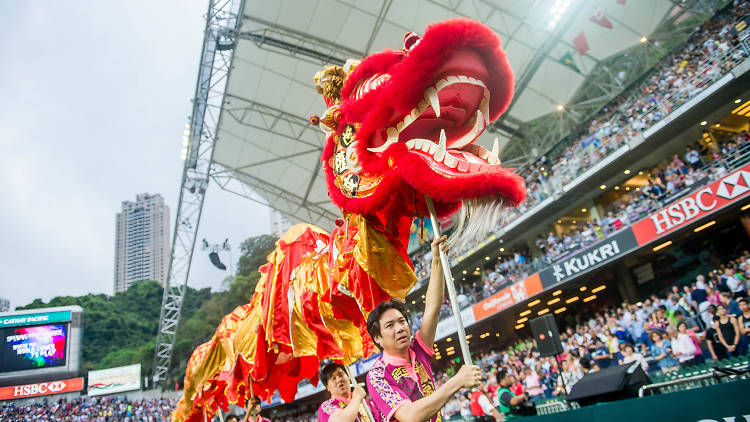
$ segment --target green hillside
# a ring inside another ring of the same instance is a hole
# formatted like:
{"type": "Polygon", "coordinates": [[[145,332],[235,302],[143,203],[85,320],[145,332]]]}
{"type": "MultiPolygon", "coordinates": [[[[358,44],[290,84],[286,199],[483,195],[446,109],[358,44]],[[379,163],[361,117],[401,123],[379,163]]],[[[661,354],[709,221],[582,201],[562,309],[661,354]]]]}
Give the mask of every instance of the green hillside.
{"type": "MultiPolygon", "coordinates": [[[[76,297],[68,296],[55,297],[47,303],[37,299],[17,310],[60,306],[78,305],[84,309],[84,331],[82,349],[82,372],[116,366],[141,363],[145,375],[151,372],[163,290],[159,283],[152,281],[139,281],[132,284],[128,290],[111,296],[100,294],[91,294],[76,297]]],[[[220,319],[236,307],[249,301],[259,277],[258,267],[265,263],[266,257],[274,248],[276,239],[268,234],[246,239],[241,245],[241,255],[236,266],[236,274],[225,279],[223,283],[224,291],[213,292],[208,288],[197,290],[188,286],[183,304],[180,324],[172,361],[171,377],[181,382],[187,361],[194,347],[210,339],[220,319]]]]}

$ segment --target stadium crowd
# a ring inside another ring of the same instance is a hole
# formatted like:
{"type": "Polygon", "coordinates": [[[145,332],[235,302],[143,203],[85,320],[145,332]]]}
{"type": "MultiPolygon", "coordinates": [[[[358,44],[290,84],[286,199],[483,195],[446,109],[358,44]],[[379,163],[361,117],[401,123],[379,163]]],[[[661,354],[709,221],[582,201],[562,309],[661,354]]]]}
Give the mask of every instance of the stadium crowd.
{"type": "Polygon", "coordinates": [[[90,398],[61,399],[53,401],[44,400],[38,403],[23,405],[17,405],[12,401],[0,405],[0,421],[17,422],[61,421],[68,422],[106,422],[113,421],[134,422],[138,421],[153,422],[165,422],[170,420],[170,414],[176,406],[176,400],[165,398],[145,399],[131,401],[124,397],[107,396],[90,398]]]}
{"type": "MultiPolygon", "coordinates": [[[[673,371],[712,360],[717,361],[746,354],[750,343],[750,308],[747,297],[750,286],[750,254],[746,250],[742,256],[724,263],[707,275],[700,275],[690,284],[673,287],[661,297],[654,295],[642,302],[597,310],[587,317],[577,313],[561,333],[564,352],[560,357],[559,369],[554,357],[542,358],[531,340],[522,340],[501,351],[488,347],[475,358],[487,376],[482,389],[498,407],[498,374],[506,372],[512,374],[514,380],[511,390],[517,395],[525,394],[531,402],[566,394],[574,384],[586,374],[618,364],[638,362],[646,372],[673,371]]],[[[470,392],[464,391],[445,406],[446,417],[470,417],[470,392]]],[[[449,365],[442,374],[435,375],[437,383],[444,381],[456,371],[455,367],[449,365]]]]}

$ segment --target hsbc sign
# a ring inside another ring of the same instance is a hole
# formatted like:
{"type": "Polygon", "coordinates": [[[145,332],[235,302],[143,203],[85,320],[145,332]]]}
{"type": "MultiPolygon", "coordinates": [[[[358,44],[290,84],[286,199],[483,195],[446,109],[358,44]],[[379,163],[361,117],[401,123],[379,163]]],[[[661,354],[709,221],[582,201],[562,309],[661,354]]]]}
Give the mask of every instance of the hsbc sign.
{"type": "Polygon", "coordinates": [[[79,391],[83,390],[83,377],[76,378],[24,385],[5,387],[0,388],[0,400],[15,399],[70,392],[79,391]]]}
{"type": "Polygon", "coordinates": [[[631,227],[640,246],[662,236],[675,231],[697,220],[745,197],[750,193],[750,163],[742,168],[729,175],[654,213],[631,227]]]}

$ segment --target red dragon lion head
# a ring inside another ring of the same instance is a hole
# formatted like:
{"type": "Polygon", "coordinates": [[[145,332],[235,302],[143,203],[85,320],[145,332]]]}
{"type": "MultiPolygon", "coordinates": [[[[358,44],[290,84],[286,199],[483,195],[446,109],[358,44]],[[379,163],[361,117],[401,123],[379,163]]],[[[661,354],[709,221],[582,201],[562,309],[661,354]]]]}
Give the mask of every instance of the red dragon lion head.
{"type": "Polygon", "coordinates": [[[422,37],[410,32],[404,39],[404,48],[398,51],[386,50],[368,56],[359,63],[348,62],[345,67],[330,67],[316,75],[316,83],[329,108],[321,121],[331,134],[322,155],[330,198],[344,212],[370,215],[387,210],[418,216],[427,215],[424,196],[433,198],[440,215],[455,212],[461,203],[483,205],[491,215],[504,206],[515,206],[526,198],[523,178],[501,167],[497,146],[490,151],[474,143],[490,123],[501,115],[509,105],[513,91],[513,75],[497,35],[483,24],[467,19],[453,19],[429,25],[422,37]]]}

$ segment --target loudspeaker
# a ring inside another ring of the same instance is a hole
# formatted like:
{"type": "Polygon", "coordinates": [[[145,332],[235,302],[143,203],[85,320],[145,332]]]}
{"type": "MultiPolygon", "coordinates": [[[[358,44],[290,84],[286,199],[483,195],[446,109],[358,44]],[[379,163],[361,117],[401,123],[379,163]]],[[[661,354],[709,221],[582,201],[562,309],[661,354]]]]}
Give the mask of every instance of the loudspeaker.
{"type": "Polygon", "coordinates": [[[611,367],[585,375],[582,379],[573,385],[570,394],[566,397],[566,401],[577,401],[579,405],[585,406],[602,402],[608,402],[638,397],[638,390],[651,382],[649,378],[644,372],[638,362],[633,362],[628,364],[611,367]]]}
{"type": "Polygon", "coordinates": [[[563,350],[557,326],[553,316],[549,314],[546,314],[530,321],[530,327],[537,344],[537,348],[540,353],[541,357],[545,357],[557,355],[563,353],[563,350]]]}

